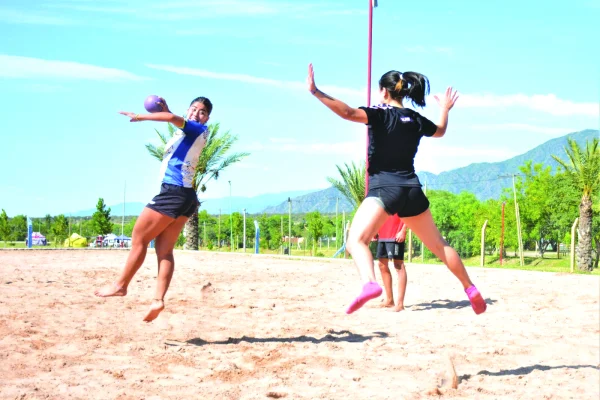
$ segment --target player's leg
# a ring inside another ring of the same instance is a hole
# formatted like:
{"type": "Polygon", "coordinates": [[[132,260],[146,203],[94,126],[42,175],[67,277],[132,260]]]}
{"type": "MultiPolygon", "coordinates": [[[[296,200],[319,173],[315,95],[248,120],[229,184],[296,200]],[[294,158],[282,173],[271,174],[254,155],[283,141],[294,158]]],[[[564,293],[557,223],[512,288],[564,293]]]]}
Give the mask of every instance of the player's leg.
{"type": "Polygon", "coordinates": [[[347,249],[352,256],[358,269],[363,286],[361,293],[349,307],[346,312],[350,313],[354,312],[363,306],[367,301],[377,297],[381,294],[382,289],[376,282],[373,259],[369,244],[371,240],[385,222],[388,216],[380,200],[373,197],[367,197],[361,204],[358,209],[352,222],[347,243],[347,249]]]}
{"type": "Polygon", "coordinates": [[[382,258],[382,253],[386,246],[386,242],[378,242],[377,250],[378,264],[380,271],[384,287],[385,298],[382,301],[382,307],[394,307],[392,281],[392,276],[390,272],[389,265],[389,260],[386,253],[382,258]]]}
{"type": "Polygon", "coordinates": [[[149,310],[143,321],[149,322],[155,319],[164,308],[164,298],[170,284],[174,271],[175,265],[173,251],[178,238],[185,225],[189,218],[185,216],[182,216],[177,219],[156,237],[155,247],[158,265],[158,274],[155,295],[149,310]]]}
{"type": "Polygon", "coordinates": [[[402,216],[402,219],[406,224],[423,242],[427,248],[435,254],[450,270],[459,280],[463,286],[470,300],[474,310],[478,314],[483,313],[486,308],[485,301],[470,279],[468,274],[460,257],[456,251],[447,243],[440,233],[436,226],[429,209],[415,216],[402,216]]]}
{"type": "Polygon", "coordinates": [[[398,312],[404,310],[404,300],[406,291],[407,283],[407,276],[406,267],[403,260],[398,260],[394,259],[394,267],[397,273],[398,277],[398,300],[395,306],[394,311],[398,312]]]}
{"type": "Polygon", "coordinates": [[[127,288],[130,282],[144,261],[150,241],[156,237],[168,226],[176,219],[165,215],[147,207],[145,207],[136,222],[133,231],[131,248],[125,266],[117,280],[111,284],[95,291],[95,294],[100,297],[123,296],[127,295],[127,288]]]}
{"type": "Polygon", "coordinates": [[[395,242],[394,245],[393,259],[394,267],[397,273],[398,277],[398,301],[395,307],[394,311],[398,312],[404,310],[404,300],[406,291],[407,283],[407,273],[406,268],[404,263],[404,259],[405,241],[401,242],[395,242]]]}

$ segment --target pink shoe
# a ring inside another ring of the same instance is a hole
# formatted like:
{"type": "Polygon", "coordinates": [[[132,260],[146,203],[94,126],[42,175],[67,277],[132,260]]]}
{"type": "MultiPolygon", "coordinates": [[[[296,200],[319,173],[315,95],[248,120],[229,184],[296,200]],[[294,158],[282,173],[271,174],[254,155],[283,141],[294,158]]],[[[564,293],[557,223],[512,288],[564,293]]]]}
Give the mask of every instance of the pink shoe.
{"type": "Polygon", "coordinates": [[[351,304],[346,311],[347,314],[351,314],[359,309],[368,301],[380,296],[382,293],[382,288],[375,282],[369,282],[364,285],[361,293],[351,304]]]}
{"type": "Polygon", "coordinates": [[[472,307],[474,311],[477,315],[481,314],[486,311],[487,306],[482,296],[476,287],[473,285],[466,289],[465,290],[471,303],[472,307]]]}

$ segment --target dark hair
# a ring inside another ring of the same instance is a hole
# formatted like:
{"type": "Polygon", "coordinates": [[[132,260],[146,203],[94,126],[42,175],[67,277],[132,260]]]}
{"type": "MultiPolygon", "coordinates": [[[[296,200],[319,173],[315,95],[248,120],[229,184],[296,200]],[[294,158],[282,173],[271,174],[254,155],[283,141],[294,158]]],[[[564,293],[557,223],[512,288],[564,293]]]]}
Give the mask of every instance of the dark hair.
{"type": "Polygon", "coordinates": [[[198,102],[199,102],[205,106],[209,115],[211,113],[213,106],[211,102],[208,98],[204,97],[197,97],[190,103],[190,107],[193,103],[198,102]]]}
{"type": "Polygon", "coordinates": [[[421,74],[414,72],[407,72],[401,73],[397,71],[389,71],[382,76],[379,81],[379,87],[387,89],[393,99],[401,102],[405,98],[409,98],[413,104],[413,105],[423,107],[426,105],[425,97],[429,94],[429,82],[427,77],[421,74]]]}

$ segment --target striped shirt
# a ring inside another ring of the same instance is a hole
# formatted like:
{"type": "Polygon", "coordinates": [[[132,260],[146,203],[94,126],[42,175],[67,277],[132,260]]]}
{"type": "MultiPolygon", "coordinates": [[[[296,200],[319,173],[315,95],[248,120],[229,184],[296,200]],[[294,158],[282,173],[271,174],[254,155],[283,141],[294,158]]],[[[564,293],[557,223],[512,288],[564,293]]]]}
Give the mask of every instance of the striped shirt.
{"type": "Polygon", "coordinates": [[[182,187],[191,188],[200,154],[205,146],[209,132],[207,126],[195,121],[184,120],[184,126],[178,130],[165,146],[165,150],[161,170],[162,182],[182,187]]]}

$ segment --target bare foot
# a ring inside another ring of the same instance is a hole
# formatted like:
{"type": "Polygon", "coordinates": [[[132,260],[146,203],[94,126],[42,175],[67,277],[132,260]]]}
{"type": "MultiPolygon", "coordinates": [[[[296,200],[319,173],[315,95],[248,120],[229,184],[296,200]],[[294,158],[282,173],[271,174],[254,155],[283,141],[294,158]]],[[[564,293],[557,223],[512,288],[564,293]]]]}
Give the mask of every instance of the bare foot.
{"type": "Polygon", "coordinates": [[[384,308],[389,308],[394,306],[394,302],[393,299],[387,300],[389,299],[382,299],[381,303],[380,303],[379,307],[384,308]]]}
{"type": "Polygon", "coordinates": [[[404,306],[402,305],[404,304],[400,304],[396,306],[395,306],[393,311],[395,312],[399,312],[405,310],[404,306]]]}
{"type": "Polygon", "coordinates": [[[94,291],[94,294],[99,297],[125,296],[126,296],[127,292],[127,290],[125,287],[117,285],[116,283],[112,283],[100,289],[94,291]]]}
{"type": "Polygon", "coordinates": [[[152,303],[148,312],[143,320],[143,321],[148,322],[150,322],[157,318],[160,313],[164,310],[164,300],[160,299],[154,299],[152,303]]]}

